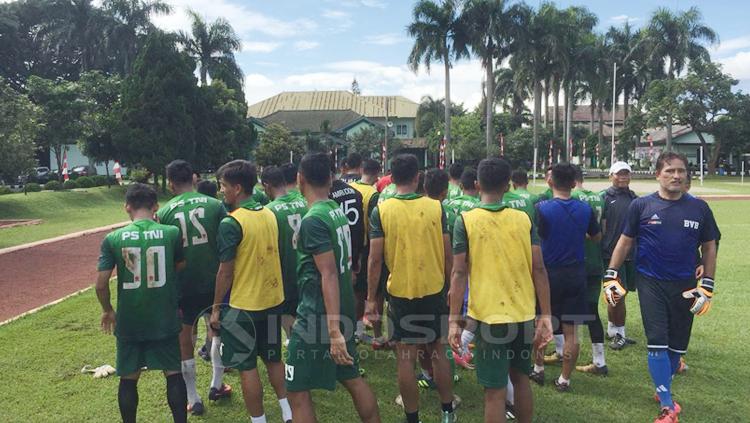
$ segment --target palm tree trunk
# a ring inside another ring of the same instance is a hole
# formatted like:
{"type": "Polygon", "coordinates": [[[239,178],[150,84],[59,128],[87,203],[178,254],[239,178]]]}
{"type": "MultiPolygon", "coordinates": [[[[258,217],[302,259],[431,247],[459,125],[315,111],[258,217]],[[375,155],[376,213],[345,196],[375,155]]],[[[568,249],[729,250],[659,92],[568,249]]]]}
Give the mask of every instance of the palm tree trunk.
{"type": "Polygon", "coordinates": [[[668,116],[667,114],[666,125],[666,150],[668,151],[672,151],[672,116],[670,113],[668,116]]]}
{"type": "Polygon", "coordinates": [[[594,134],[594,130],[595,110],[596,104],[593,98],[591,99],[590,110],[590,134],[594,134]]]}
{"type": "Polygon", "coordinates": [[[553,118],[552,122],[553,134],[553,138],[557,136],[558,132],[559,110],[559,103],[560,87],[558,81],[554,82],[553,97],[553,118]]]}
{"type": "Polygon", "coordinates": [[[494,134],[493,116],[494,116],[493,98],[494,88],[494,78],[492,56],[486,62],[485,66],[486,74],[486,94],[485,98],[486,114],[486,156],[490,158],[490,149],[493,142],[494,134]]]}
{"type": "Polygon", "coordinates": [[[566,157],[565,161],[568,162],[571,156],[570,145],[569,141],[572,137],[572,115],[574,110],[575,104],[572,91],[573,90],[572,81],[568,84],[568,89],[566,94],[566,98],[568,106],[568,110],[566,116],[566,135],[564,140],[565,144],[566,157]]]}
{"type": "Polygon", "coordinates": [[[604,141],[603,129],[604,125],[603,108],[604,110],[604,101],[600,101],[597,106],[598,110],[598,142],[600,149],[603,147],[604,141]]]}
{"type": "Polygon", "coordinates": [[[448,149],[451,143],[450,131],[451,123],[451,111],[450,88],[450,61],[447,51],[443,58],[445,73],[445,130],[444,134],[445,142],[445,147],[446,163],[448,162],[447,158],[450,154],[448,149]]]}
{"type": "Polygon", "coordinates": [[[551,78],[545,79],[544,88],[544,111],[543,126],[546,130],[548,127],[549,106],[550,84],[551,78]]]}
{"type": "Polygon", "coordinates": [[[562,128],[562,132],[560,135],[560,139],[564,138],[567,133],[567,125],[568,103],[568,97],[569,93],[566,84],[561,84],[563,85],[561,89],[564,97],[563,105],[562,128]]]}
{"type": "Polygon", "coordinates": [[[625,124],[624,123],[627,119],[629,115],[629,105],[630,95],[630,91],[627,87],[625,88],[624,89],[623,96],[624,106],[623,125],[625,124]]]}
{"type": "Polygon", "coordinates": [[[201,63],[200,70],[200,74],[201,86],[206,86],[207,84],[207,71],[206,67],[202,64],[201,63]]]}
{"type": "Polygon", "coordinates": [[[539,135],[539,130],[540,116],[542,89],[541,84],[539,80],[535,80],[534,85],[534,101],[533,124],[533,136],[534,148],[537,149],[539,145],[538,139],[539,135]]]}

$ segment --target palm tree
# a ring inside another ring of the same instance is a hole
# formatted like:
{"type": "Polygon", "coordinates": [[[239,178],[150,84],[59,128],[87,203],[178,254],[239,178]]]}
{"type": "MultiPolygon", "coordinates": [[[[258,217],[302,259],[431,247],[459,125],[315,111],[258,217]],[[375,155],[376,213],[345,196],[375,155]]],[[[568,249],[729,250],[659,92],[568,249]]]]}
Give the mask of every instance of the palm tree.
{"type": "Polygon", "coordinates": [[[103,66],[106,58],[106,30],[110,21],[104,12],[93,5],[92,0],[60,0],[52,3],[53,15],[59,17],[51,21],[49,29],[50,35],[49,39],[54,45],[47,46],[57,51],[68,49],[75,58],[80,72],[85,72],[99,66],[103,66]]]}
{"type": "Polygon", "coordinates": [[[528,84],[516,77],[516,72],[511,68],[502,68],[495,71],[495,90],[494,99],[505,109],[510,108],[511,115],[515,124],[520,127],[523,121],[523,116],[525,109],[525,100],[531,97],[531,93],[528,84]]]}
{"type": "Polygon", "coordinates": [[[408,64],[412,71],[417,72],[421,64],[429,71],[432,62],[442,62],[444,66],[445,78],[445,132],[446,148],[450,141],[450,124],[452,107],[450,97],[450,70],[453,60],[468,56],[468,52],[463,41],[459,39],[463,33],[462,29],[458,27],[459,5],[458,0],[443,0],[438,3],[431,0],[420,0],[413,8],[413,22],[407,26],[407,32],[414,40],[414,44],[408,58],[408,64]]]}
{"type": "Polygon", "coordinates": [[[242,81],[242,72],[236,62],[233,52],[241,50],[241,42],[231,25],[224,18],[219,18],[208,25],[201,16],[192,10],[187,10],[192,22],[192,29],[190,34],[180,31],[178,40],[184,47],[186,52],[195,59],[199,67],[201,85],[206,85],[208,75],[215,79],[217,72],[225,76],[233,75],[242,81]]]}
{"type": "MultiPolygon", "coordinates": [[[[714,30],[704,24],[700,11],[696,7],[692,7],[686,11],[676,14],[665,8],[658,8],[651,18],[648,27],[649,36],[651,40],[652,56],[663,65],[667,64],[667,78],[675,79],[679,73],[683,71],[688,61],[699,59],[710,60],[710,54],[702,42],[716,43],[719,37],[714,30]]],[[[672,149],[672,117],[667,115],[666,124],[667,135],[666,146],[667,151],[672,149]]]]}
{"type": "Polygon", "coordinates": [[[168,14],[172,12],[172,6],[160,0],[105,0],[104,8],[116,22],[109,35],[112,48],[117,51],[117,56],[119,60],[119,72],[124,75],[129,73],[139,47],[139,38],[152,30],[153,26],[150,20],[152,15],[161,14],[168,14]]]}
{"type": "Polygon", "coordinates": [[[616,92],[618,97],[621,92],[623,96],[624,112],[624,119],[628,118],[630,100],[634,94],[637,82],[636,69],[643,64],[643,55],[646,40],[645,31],[641,30],[634,31],[631,25],[626,21],[622,28],[610,27],[606,34],[606,38],[613,58],[618,64],[618,69],[616,92]]]}

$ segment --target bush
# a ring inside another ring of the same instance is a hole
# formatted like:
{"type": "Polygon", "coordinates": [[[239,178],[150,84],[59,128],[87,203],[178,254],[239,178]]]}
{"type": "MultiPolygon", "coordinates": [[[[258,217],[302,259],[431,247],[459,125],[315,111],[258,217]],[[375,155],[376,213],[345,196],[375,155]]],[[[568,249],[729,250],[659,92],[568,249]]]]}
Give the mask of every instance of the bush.
{"type": "Polygon", "coordinates": [[[148,170],[140,168],[134,168],[128,170],[128,176],[132,181],[142,183],[147,183],[150,176],[150,172],[148,170]]]}
{"type": "Polygon", "coordinates": [[[44,189],[47,190],[57,191],[62,189],[62,185],[59,181],[55,180],[51,180],[44,184],[44,189]]]}
{"type": "Polygon", "coordinates": [[[95,183],[92,177],[86,176],[79,176],[81,177],[77,178],[76,182],[80,188],[91,188],[95,186],[95,183]]]}
{"type": "Polygon", "coordinates": [[[94,183],[94,186],[106,186],[108,181],[108,179],[106,175],[96,175],[91,177],[94,183]]]}
{"type": "Polygon", "coordinates": [[[38,183],[27,183],[24,188],[25,193],[26,192],[39,192],[43,189],[42,188],[38,183]]]}
{"type": "Polygon", "coordinates": [[[0,187],[0,195],[4,195],[12,193],[12,190],[8,187],[3,185],[1,186],[0,187]]]}
{"type": "Polygon", "coordinates": [[[79,183],[74,180],[70,179],[72,180],[65,181],[63,184],[63,188],[67,190],[78,188],[79,188],[79,183]]]}

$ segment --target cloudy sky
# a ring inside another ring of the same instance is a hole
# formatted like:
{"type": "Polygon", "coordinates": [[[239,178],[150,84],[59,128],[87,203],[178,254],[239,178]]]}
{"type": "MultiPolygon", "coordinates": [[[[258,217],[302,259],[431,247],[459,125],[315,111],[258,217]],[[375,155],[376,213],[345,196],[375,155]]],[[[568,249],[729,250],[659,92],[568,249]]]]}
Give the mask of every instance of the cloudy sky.
{"type": "MultiPolygon", "coordinates": [[[[418,102],[422,95],[443,96],[443,67],[437,63],[429,73],[422,69],[417,75],[407,69],[406,60],[412,44],[404,31],[411,18],[412,0],[167,0],[176,10],[172,15],[155,18],[157,25],[168,30],[189,30],[189,20],[185,12],[190,7],[210,21],[222,16],[231,23],[243,41],[243,50],[237,57],[246,77],[246,92],[248,103],[252,104],[283,91],[298,90],[349,90],[355,76],[364,95],[400,94],[418,102]]],[[[740,88],[750,92],[750,28],[746,22],[750,12],[750,3],[743,0],[658,1],[632,0],[620,2],[605,0],[572,1],[560,0],[557,6],[584,5],[599,16],[599,30],[603,31],[612,25],[621,25],[626,19],[636,26],[644,25],[658,4],[678,11],[697,5],[704,15],[705,22],[719,33],[721,44],[711,47],[713,58],[724,64],[724,70],[741,80],[740,88]]],[[[465,60],[455,64],[451,75],[452,99],[473,108],[480,100],[482,71],[477,60],[465,60]]],[[[527,0],[535,7],[539,1],[527,0]]]]}

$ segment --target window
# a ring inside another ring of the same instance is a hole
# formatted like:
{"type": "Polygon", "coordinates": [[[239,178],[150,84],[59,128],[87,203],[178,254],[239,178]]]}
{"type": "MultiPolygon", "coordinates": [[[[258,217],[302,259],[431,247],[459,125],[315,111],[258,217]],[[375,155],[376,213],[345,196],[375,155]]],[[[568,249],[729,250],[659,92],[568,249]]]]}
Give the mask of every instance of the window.
{"type": "Polygon", "coordinates": [[[399,135],[406,135],[408,134],[407,129],[407,125],[403,124],[404,125],[399,124],[401,125],[396,125],[396,134],[399,135]]]}

